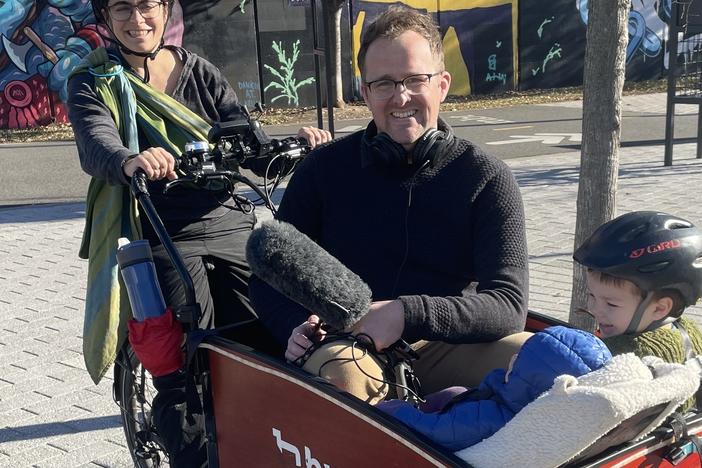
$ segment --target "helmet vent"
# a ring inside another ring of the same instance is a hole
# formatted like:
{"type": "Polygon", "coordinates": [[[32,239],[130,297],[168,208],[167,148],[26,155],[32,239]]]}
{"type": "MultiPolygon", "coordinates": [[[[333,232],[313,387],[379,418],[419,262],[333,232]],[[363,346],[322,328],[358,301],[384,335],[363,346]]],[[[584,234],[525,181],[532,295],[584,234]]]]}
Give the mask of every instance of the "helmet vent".
{"type": "Polygon", "coordinates": [[[638,267],[638,271],[642,273],[652,273],[661,271],[669,266],[672,263],[668,261],[662,261],[645,265],[638,267]]]}
{"type": "Polygon", "coordinates": [[[664,225],[666,229],[672,229],[670,230],[680,229],[684,229],[692,227],[692,224],[688,222],[678,219],[673,219],[675,220],[670,220],[666,221],[665,225],[664,225]]]}
{"type": "Polygon", "coordinates": [[[628,230],[622,234],[619,238],[621,242],[628,242],[633,240],[637,238],[641,235],[647,233],[649,230],[649,223],[645,223],[647,224],[637,226],[636,228],[628,230]]]}

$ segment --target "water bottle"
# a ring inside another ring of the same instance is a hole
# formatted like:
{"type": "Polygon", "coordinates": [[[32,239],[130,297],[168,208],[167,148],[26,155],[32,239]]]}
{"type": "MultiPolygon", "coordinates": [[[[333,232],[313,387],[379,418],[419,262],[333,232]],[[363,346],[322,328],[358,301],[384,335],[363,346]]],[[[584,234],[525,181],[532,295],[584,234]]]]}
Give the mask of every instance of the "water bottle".
{"type": "Polygon", "coordinates": [[[165,312],[166,308],[165,302],[159,285],[151,250],[147,240],[130,241],[125,238],[118,239],[117,259],[123,280],[126,286],[134,318],[139,322],[151,317],[159,316],[165,312]]]}

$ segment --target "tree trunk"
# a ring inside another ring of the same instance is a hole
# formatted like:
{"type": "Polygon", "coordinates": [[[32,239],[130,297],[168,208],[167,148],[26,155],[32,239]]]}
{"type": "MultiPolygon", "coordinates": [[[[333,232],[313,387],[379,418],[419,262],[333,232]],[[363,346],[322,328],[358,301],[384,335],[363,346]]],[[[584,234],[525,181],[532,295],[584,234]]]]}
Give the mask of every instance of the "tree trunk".
{"type": "MultiPolygon", "coordinates": [[[[577,201],[577,210],[574,249],[578,248],[599,225],[612,219],[615,212],[619,162],[619,152],[621,129],[621,107],[622,91],[625,78],[625,61],[628,38],[628,17],[631,0],[589,0],[588,5],[589,9],[583,80],[583,109],[581,165],[577,201]]],[[[573,325],[588,330],[594,330],[595,322],[589,315],[577,312],[587,309],[587,293],[583,268],[574,262],[573,269],[573,285],[569,321],[573,325]]]]}
{"type": "Polygon", "coordinates": [[[323,0],[328,2],[324,9],[326,14],[324,20],[328,22],[328,31],[331,31],[329,44],[332,62],[329,67],[334,72],[333,86],[334,90],[329,90],[328,93],[333,99],[334,107],[343,109],[345,105],[343,97],[342,65],[341,54],[342,56],[341,39],[341,21],[343,6],[346,0],[323,0]]]}

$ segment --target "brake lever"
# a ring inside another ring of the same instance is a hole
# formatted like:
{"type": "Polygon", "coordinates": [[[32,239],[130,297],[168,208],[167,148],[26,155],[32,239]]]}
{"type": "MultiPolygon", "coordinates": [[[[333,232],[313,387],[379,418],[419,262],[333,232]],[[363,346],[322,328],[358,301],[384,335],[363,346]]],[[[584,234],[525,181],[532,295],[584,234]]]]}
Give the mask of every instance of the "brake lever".
{"type": "Polygon", "coordinates": [[[179,187],[180,186],[184,186],[185,189],[200,189],[202,185],[198,182],[199,178],[191,176],[187,176],[176,179],[170,181],[166,183],[163,189],[163,195],[167,195],[170,191],[179,187]]]}

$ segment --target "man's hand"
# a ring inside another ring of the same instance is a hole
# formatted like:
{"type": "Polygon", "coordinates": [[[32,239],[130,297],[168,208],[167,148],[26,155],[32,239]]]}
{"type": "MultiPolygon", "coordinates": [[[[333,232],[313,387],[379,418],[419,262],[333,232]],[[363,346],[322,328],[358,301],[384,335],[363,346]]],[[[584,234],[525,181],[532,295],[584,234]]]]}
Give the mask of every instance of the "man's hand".
{"type": "Polygon", "coordinates": [[[131,178],[138,168],[142,168],[149,180],[159,180],[165,178],[173,180],[178,177],[175,171],[175,161],[172,155],[162,147],[152,147],[143,151],[123,164],[122,168],[126,176],[131,178]]]}
{"type": "Polygon", "coordinates": [[[332,140],[331,134],[329,131],[321,129],[314,127],[301,127],[297,134],[297,137],[306,139],[311,148],[313,148],[318,145],[332,140]]]}
{"type": "Polygon", "coordinates": [[[390,301],[377,301],[372,303],[367,314],[351,328],[351,333],[355,335],[364,334],[370,336],[373,340],[377,351],[381,351],[390,346],[400,339],[404,330],[405,321],[404,308],[400,300],[394,300],[390,301]]]}
{"type": "Polygon", "coordinates": [[[292,331],[285,354],[286,361],[294,362],[299,359],[314,342],[322,341],[327,332],[320,328],[320,318],[315,315],[310,315],[307,320],[292,331]]]}

